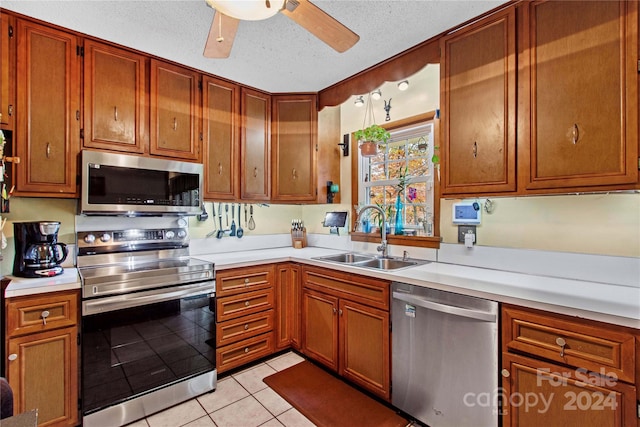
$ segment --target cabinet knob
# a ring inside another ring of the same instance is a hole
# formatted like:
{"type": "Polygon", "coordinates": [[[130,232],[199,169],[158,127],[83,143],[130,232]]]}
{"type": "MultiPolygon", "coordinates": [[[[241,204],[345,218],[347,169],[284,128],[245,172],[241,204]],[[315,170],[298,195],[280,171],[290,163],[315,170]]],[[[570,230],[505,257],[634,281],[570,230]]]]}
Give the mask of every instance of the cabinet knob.
{"type": "Polygon", "coordinates": [[[560,337],[559,336],[556,340],[556,344],[561,347],[560,356],[560,357],[564,357],[564,352],[566,345],[566,340],[560,337]]]}
{"type": "Polygon", "coordinates": [[[244,330],[248,330],[249,326],[250,325],[246,324],[245,323],[244,330]]]}
{"type": "Polygon", "coordinates": [[[17,358],[18,357],[17,354],[13,353],[8,356],[8,360],[11,361],[15,361],[17,358]]]}
{"type": "Polygon", "coordinates": [[[250,281],[249,278],[245,278],[244,281],[245,284],[249,284],[250,281]]]}
{"type": "Polygon", "coordinates": [[[41,318],[43,319],[43,325],[46,325],[46,318],[49,317],[50,313],[48,310],[44,310],[41,314],[41,318]]]}
{"type": "Polygon", "coordinates": [[[506,369],[502,369],[501,371],[501,375],[506,378],[510,377],[510,372],[506,369]]]}
{"type": "Polygon", "coordinates": [[[251,304],[250,303],[249,301],[245,301],[245,307],[247,307],[251,304]]]}
{"type": "Polygon", "coordinates": [[[249,352],[249,348],[247,346],[244,350],[245,353],[248,353],[249,352]]]}
{"type": "Polygon", "coordinates": [[[343,315],[343,311],[341,308],[339,311],[339,315],[342,316],[343,315]]]}
{"type": "Polygon", "coordinates": [[[336,308],[333,308],[333,314],[336,314],[337,312],[336,308]]]}

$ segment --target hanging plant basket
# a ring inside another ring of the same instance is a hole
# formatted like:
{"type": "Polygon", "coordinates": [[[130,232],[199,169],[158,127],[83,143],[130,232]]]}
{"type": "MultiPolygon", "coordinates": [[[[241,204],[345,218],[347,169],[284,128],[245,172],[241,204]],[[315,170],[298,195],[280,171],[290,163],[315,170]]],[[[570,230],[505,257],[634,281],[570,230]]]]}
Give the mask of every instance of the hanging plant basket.
{"type": "Polygon", "coordinates": [[[371,141],[365,141],[359,146],[361,151],[361,156],[366,157],[372,157],[377,155],[377,148],[378,146],[377,142],[371,141]]]}

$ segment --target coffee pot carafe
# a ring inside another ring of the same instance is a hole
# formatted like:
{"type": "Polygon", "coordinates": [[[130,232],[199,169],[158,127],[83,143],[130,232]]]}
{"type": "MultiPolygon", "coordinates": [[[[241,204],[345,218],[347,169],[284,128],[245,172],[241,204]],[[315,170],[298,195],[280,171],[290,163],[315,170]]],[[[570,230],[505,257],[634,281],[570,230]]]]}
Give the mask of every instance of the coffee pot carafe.
{"type": "Polygon", "coordinates": [[[30,222],[14,223],[14,230],[15,252],[13,275],[32,278],[55,276],[63,273],[63,269],[60,264],[65,260],[68,254],[67,246],[63,243],[58,243],[57,238],[60,222],[52,221],[41,221],[37,222],[30,222]]]}

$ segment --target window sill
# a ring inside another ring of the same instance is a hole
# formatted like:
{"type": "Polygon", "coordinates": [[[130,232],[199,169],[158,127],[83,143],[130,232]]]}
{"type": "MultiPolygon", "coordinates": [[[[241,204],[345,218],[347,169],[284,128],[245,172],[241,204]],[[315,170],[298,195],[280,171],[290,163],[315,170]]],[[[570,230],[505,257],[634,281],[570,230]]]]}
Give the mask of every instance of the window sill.
{"type": "MultiPolygon", "coordinates": [[[[389,234],[391,235],[387,235],[387,243],[391,245],[395,245],[410,246],[430,248],[439,249],[440,243],[440,237],[412,236],[406,236],[389,234]]],[[[350,237],[352,241],[376,243],[380,243],[380,233],[351,232],[350,237]]]]}

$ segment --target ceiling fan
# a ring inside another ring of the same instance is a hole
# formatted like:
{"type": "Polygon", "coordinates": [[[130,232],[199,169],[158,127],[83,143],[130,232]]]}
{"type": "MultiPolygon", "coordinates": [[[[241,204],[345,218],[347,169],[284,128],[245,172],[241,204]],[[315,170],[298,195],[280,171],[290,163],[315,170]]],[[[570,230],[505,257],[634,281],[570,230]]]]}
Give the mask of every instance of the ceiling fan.
{"type": "Polygon", "coordinates": [[[335,19],[307,0],[205,0],[208,5],[216,10],[204,50],[204,56],[211,58],[228,58],[230,53],[240,20],[263,20],[281,12],[334,49],[339,52],[344,52],[353,46],[359,39],[358,35],[335,19]]]}

